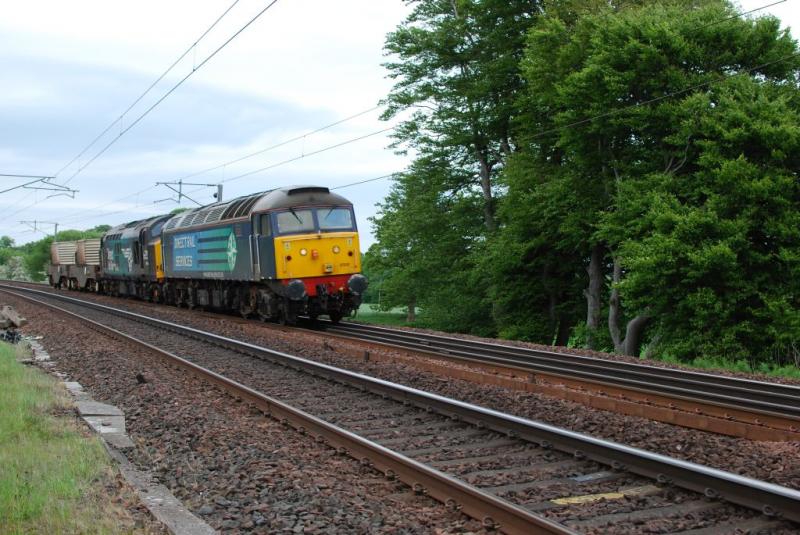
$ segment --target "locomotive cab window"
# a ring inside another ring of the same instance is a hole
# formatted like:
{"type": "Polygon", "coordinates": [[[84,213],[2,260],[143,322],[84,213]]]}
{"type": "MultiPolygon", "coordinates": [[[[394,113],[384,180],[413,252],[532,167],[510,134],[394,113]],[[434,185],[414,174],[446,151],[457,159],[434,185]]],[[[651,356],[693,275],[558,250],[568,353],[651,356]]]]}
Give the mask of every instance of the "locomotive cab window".
{"type": "Polygon", "coordinates": [[[354,228],[352,213],[349,208],[319,208],[317,212],[320,230],[350,230],[354,228]]]}
{"type": "Polygon", "coordinates": [[[314,231],[315,227],[312,209],[305,209],[295,210],[291,209],[288,211],[275,213],[275,219],[277,232],[281,234],[285,234],[314,231]]]}

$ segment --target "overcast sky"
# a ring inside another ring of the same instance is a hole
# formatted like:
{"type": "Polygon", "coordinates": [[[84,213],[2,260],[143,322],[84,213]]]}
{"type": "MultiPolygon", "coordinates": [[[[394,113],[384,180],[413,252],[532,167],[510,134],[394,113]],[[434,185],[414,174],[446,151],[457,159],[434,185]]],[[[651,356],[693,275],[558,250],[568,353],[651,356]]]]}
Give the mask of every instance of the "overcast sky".
{"type": "MultiPolygon", "coordinates": [[[[11,236],[20,243],[42,238],[19,220],[59,221],[60,228],[88,228],[102,223],[115,224],[169,211],[179,205],[170,201],[154,203],[171,195],[167,188],[154,186],[155,181],[171,181],[275,145],[375,107],[392,86],[382,66],[384,36],[404,19],[409,8],[400,0],[280,0],[67,185],[80,191],[74,199],[26,189],[0,194],[0,234],[11,236]]],[[[0,173],[55,174],[114,120],[229,7],[233,0],[196,2],[187,0],[122,2],[62,1],[6,2],[0,22],[0,173]]],[[[347,122],[240,162],[186,179],[192,182],[223,184],[226,198],[293,184],[345,185],[402,170],[409,161],[388,149],[388,131],[316,155],[311,153],[392,126],[379,120],[375,109],[347,122]],[[240,175],[292,159],[297,160],[237,179],[240,175]]],[[[144,111],[270,2],[266,0],[240,0],[234,8],[162,82],[80,159],[60,173],[55,182],[64,183],[144,111]]],[[[340,191],[355,203],[365,250],[373,241],[367,219],[388,191],[390,181],[380,180],[340,191]]],[[[788,0],[761,12],[776,14],[787,26],[800,27],[800,0],[788,0]]],[[[212,202],[213,188],[187,187],[202,204],[212,202]]],[[[770,0],[748,0],[741,3],[744,11],[768,4],[770,0]]],[[[0,190],[22,183],[22,179],[0,178],[0,190]]],[[[196,206],[185,199],[181,206],[196,206]]]]}

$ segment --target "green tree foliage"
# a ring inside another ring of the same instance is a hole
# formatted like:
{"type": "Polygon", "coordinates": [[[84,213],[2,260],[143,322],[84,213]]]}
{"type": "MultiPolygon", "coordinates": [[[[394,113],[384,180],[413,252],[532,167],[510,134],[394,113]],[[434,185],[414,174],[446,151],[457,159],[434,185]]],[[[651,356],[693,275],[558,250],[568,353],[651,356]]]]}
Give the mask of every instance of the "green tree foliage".
{"type": "Polygon", "coordinates": [[[0,239],[0,266],[3,266],[7,264],[10,258],[14,257],[14,240],[8,236],[2,236],[0,239]]]}
{"type": "MultiPolygon", "coordinates": [[[[523,66],[528,91],[521,101],[519,137],[522,141],[520,155],[510,162],[508,207],[510,224],[503,232],[512,233],[521,217],[540,217],[558,231],[529,232],[527,244],[557,243],[561,253],[578,251],[585,260],[572,271],[578,277],[587,266],[587,324],[591,346],[602,306],[608,308],[608,328],[614,350],[637,355],[644,327],[650,322],[664,349],[685,356],[687,348],[739,356],[760,346],[759,338],[733,335],[735,329],[753,330],[743,325],[707,330],[699,326],[725,301],[738,302],[733,295],[711,297],[698,279],[684,279],[699,295],[691,315],[675,306],[675,299],[685,304],[692,300],[691,294],[675,295],[671,305],[659,306],[658,301],[676,286],[664,280],[660,288],[653,284],[654,271],[646,274],[634,269],[633,251],[643,252],[638,241],[646,238],[639,198],[651,196],[658,183],[685,184],[687,188],[679,194],[697,198],[702,205],[709,200],[695,174],[701,165],[708,165],[709,146],[700,130],[717,123],[716,136],[727,137],[731,132],[720,126],[729,112],[728,128],[741,129],[748,115],[734,101],[713,98],[719,89],[746,82],[764,89],[791,81],[797,65],[795,44],[772,17],[753,20],[735,17],[731,5],[714,1],[689,11],[682,3],[597,9],[582,15],[557,10],[539,18],[531,31],[523,66]],[[672,332],[663,319],[669,315],[693,323],[695,338],[672,332]],[[717,341],[730,336],[750,340],[748,347],[717,341]],[[535,208],[520,207],[519,199],[532,198],[535,208]],[[634,298],[630,277],[642,281],[634,298]],[[682,339],[682,349],[666,341],[682,339]]],[[[730,155],[746,157],[751,139],[738,133],[728,147],[730,155]]],[[[728,267],[743,276],[751,269],[735,257],[728,267]]],[[[775,162],[761,158],[751,163],[764,171],[775,162]]],[[[713,224],[704,229],[713,241],[713,224]]],[[[738,318],[739,314],[729,310],[725,315],[738,318]]],[[[712,165],[726,165],[719,157],[712,165]]],[[[781,97],[774,93],[765,100],[781,97]]]]}
{"type": "Polygon", "coordinates": [[[415,0],[413,13],[387,40],[390,73],[397,83],[388,97],[388,116],[405,115],[396,146],[413,149],[416,159],[407,172],[400,175],[374,223],[379,241],[368,253],[366,263],[381,274],[389,306],[415,301],[432,313],[432,326],[488,333],[549,343],[571,341],[637,355],[642,342],[672,357],[766,357],[800,339],[798,207],[798,54],[796,44],[775,18],[738,16],[734,5],[724,1],[606,2],[563,0],[542,6],[531,2],[415,0]]]}
{"type": "Polygon", "coordinates": [[[387,295],[386,306],[406,306],[413,301],[424,308],[426,321],[438,328],[495,332],[486,319],[491,316],[485,278],[477,267],[488,235],[496,230],[495,197],[498,192],[497,177],[514,145],[510,123],[516,97],[523,84],[518,68],[526,32],[539,5],[535,2],[516,0],[410,0],[414,8],[409,18],[387,37],[386,49],[392,60],[386,65],[396,83],[387,100],[386,118],[399,116],[404,120],[395,132],[398,149],[412,148],[418,156],[409,171],[396,177],[397,184],[375,220],[376,234],[383,236],[378,247],[367,256],[375,266],[385,266],[382,296],[387,295]]]}
{"type": "Polygon", "coordinates": [[[406,0],[415,6],[409,18],[387,37],[386,50],[394,60],[386,64],[396,84],[387,99],[387,118],[409,110],[410,116],[395,132],[400,144],[409,144],[423,156],[446,160],[449,164],[466,172],[455,175],[457,181],[446,185],[457,194],[468,193],[479,197],[485,226],[491,231],[496,227],[494,211],[495,178],[513,145],[511,122],[515,98],[522,86],[519,65],[525,34],[539,8],[538,2],[526,0],[406,0]]]}
{"type": "Polygon", "coordinates": [[[764,358],[783,353],[800,338],[800,245],[798,241],[800,194],[797,175],[800,163],[800,97],[794,87],[738,76],[682,103],[685,109],[694,112],[691,121],[691,152],[697,153],[691,173],[677,176],[660,173],[629,181],[620,188],[617,211],[607,216],[607,226],[615,231],[622,244],[620,255],[627,272],[619,286],[623,297],[634,307],[648,307],[655,319],[662,349],[682,359],[709,354],[733,359],[764,358]]]}
{"type": "Polygon", "coordinates": [[[367,253],[367,265],[375,272],[381,272],[381,302],[384,309],[400,306],[413,310],[417,306],[424,308],[426,322],[445,329],[486,332],[485,315],[487,305],[480,295],[465,289],[475,287],[474,281],[468,279],[475,271],[472,261],[479,256],[471,251],[478,239],[475,229],[482,229],[481,210],[476,208],[476,197],[442,194],[443,183],[452,180],[453,171],[445,161],[421,158],[397,181],[375,219],[376,237],[378,241],[367,253]]]}

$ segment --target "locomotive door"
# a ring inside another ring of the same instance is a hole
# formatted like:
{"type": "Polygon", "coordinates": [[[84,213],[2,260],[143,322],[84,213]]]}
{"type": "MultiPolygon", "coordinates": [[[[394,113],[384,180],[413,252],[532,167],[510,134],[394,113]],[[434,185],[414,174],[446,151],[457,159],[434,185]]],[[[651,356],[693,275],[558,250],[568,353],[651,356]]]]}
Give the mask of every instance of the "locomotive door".
{"type": "Polygon", "coordinates": [[[149,253],[147,244],[147,240],[146,229],[141,229],[139,236],[139,264],[140,268],[144,271],[149,267],[149,253]]]}
{"type": "Polygon", "coordinates": [[[258,229],[259,215],[253,215],[251,219],[251,232],[249,236],[249,242],[250,260],[252,271],[252,280],[259,281],[260,277],[259,247],[258,238],[259,238],[258,229]]]}
{"type": "Polygon", "coordinates": [[[271,233],[270,214],[257,214],[252,217],[253,231],[252,239],[253,241],[253,256],[254,274],[257,280],[268,278],[274,278],[275,269],[274,262],[273,243],[271,233]]]}

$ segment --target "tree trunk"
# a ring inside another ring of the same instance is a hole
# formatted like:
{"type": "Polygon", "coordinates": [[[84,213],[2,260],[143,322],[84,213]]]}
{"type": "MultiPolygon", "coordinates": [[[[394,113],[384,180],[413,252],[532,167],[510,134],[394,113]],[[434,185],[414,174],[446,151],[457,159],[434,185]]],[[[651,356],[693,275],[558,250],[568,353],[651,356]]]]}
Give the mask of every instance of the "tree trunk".
{"type": "Polygon", "coordinates": [[[586,322],[587,332],[586,347],[590,349],[594,349],[596,344],[596,336],[599,326],[601,306],[601,294],[603,274],[602,273],[602,246],[598,244],[593,247],[587,272],[589,276],[589,283],[588,287],[584,292],[587,302],[587,318],[586,322]]]}
{"type": "Polygon", "coordinates": [[[546,262],[542,269],[541,276],[542,285],[547,293],[548,301],[548,333],[550,341],[555,337],[559,319],[557,312],[557,307],[558,303],[557,296],[553,290],[548,287],[550,280],[550,264],[546,262]]]}
{"type": "Polygon", "coordinates": [[[484,216],[486,227],[489,232],[493,232],[496,228],[496,223],[494,217],[494,205],[491,184],[491,167],[484,156],[478,150],[478,159],[480,166],[480,177],[481,185],[484,201],[484,216]]]}
{"type": "Polygon", "coordinates": [[[559,322],[558,330],[557,335],[555,341],[555,346],[565,346],[568,344],[571,331],[573,325],[568,315],[564,314],[561,314],[559,322]]]}
{"type": "Polygon", "coordinates": [[[610,334],[614,347],[616,353],[623,353],[623,340],[619,337],[621,336],[619,325],[621,313],[620,300],[619,293],[616,284],[621,280],[621,264],[615,256],[613,266],[612,285],[612,289],[609,301],[609,308],[608,325],[610,334]]]}
{"type": "Polygon", "coordinates": [[[613,284],[611,294],[609,301],[609,311],[608,324],[610,333],[616,353],[631,356],[638,357],[641,345],[643,332],[650,318],[648,311],[638,315],[628,322],[626,326],[625,339],[620,339],[620,329],[619,325],[621,316],[621,308],[619,292],[615,285],[621,280],[621,264],[618,258],[614,258],[613,274],[612,278],[613,284]]]}
{"type": "Polygon", "coordinates": [[[556,333],[556,331],[559,325],[558,321],[559,317],[557,313],[557,297],[553,291],[548,291],[548,296],[549,300],[548,307],[548,321],[549,333],[548,331],[549,339],[552,341],[556,333]]]}
{"type": "Polygon", "coordinates": [[[639,355],[642,341],[642,336],[645,328],[651,317],[646,313],[635,316],[632,320],[628,322],[626,329],[626,336],[623,345],[623,354],[630,356],[638,357],[639,355]]]}
{"type": "Polygon", "coordinates": [[[416,321],[416,298],[412,297],[409,301],[407,309],[407,319],[406,321],[410,323],[416,321]]]}

